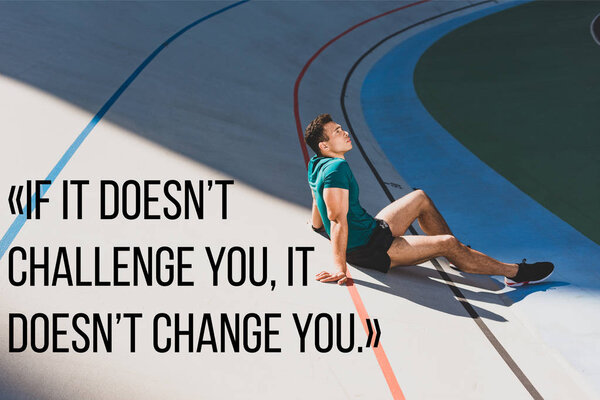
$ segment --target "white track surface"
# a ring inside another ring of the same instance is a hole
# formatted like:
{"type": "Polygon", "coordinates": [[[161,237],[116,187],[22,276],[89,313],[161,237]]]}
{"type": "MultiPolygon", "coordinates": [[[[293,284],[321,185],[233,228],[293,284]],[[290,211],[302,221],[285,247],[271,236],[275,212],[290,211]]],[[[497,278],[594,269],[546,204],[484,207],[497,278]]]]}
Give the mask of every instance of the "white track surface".
{"type": "MultiPolygon", "coordinates": [[[[85,260],[94,247],[133,246],[269,246],[269,277],[279,282],[273,292],[267,287],[212,285],[207,257],[198,251],[188,261],[194,264],[195,287],[78,288],[68,287],[13,287],[7,282],[8,252],[0,262],[0,397],[53,399],[330,398],[388,399],[393,397],[372,351],[318,353],[311,344],[306,353],[300,353],[291,313],[357,313],[347,288],[310,281],[308,287],[287,287],[287,246],[314,246],[316,250],[310,257],[309,277],[331,265],[330,244],[308,228],[310,196],[293,114],[293,86],[302,67],[323,44],[355,24],[405,3],[390,2],[314,3],[248,2],[201,23],[170,44],[135,80],[91,133],[57,179],[89,179],[94,189],[102,178],[122,182],[129,179],[235,179],[229,198],[229,219],[223,222],[218,215],[220,197],[206,195],[206,219],[199,221],[98,220],[98,192],[89,189],[84,198],[86,217],[81,221],[60,219],[60,185],[51,186],[41,220],[27,221],[11,246],[83,246],[85,260]],[[138,351],[131,355],[123,343],[127,332],[115,330],[115,352],[94,354],[8,353],[8,314],[12,312],[31,314],[35,312],[143,312],[146,318],[156,313],[281,313],[275,345],[284,349],[280,354],[156,353],[151,349],[149,317],[138,328],[138,351]]],[[[0,3],[0,167],[0,226],[4,235],[13,220],[6,203],[11,185],[23,185],[26,179],[43,179],[90,120],[133,70],[163,41],[189,23],[223,7],[227,3],[0,3]]],[[[429,263],[384,274],[350,268],[368,315],[381,323],[383,348],[405,397],[411,399],[454,398],[490,399],[531,397],[429,263]]],[[[574,369],[498,292],[498,283],[490,278],[459,275],[441,261],[480,316],[544,398],[594,398],[588,374],[574,369]]],[[[342,122],[339,98],[344,77],[357,58],[381,38],[411,24],[469,2],[436,1],[411,7],[364,25],[328,47],[312,64],[299,87],[300,114],[303,126],[319,112],[328,112],[342,122]]],[[[362,120],[358,91],[366,70],[356,72],[348,89],[347,107],[354,127],[384,179],[403,184],[402,179],[385,158],[362,120]]],[[[361,187],[361,203],[373,215],[388,202],[356,149],[347,156],[361,187]]],[[[357,319],[355,330],[357,343],[364,345],[367,336],[357,319]]]]}

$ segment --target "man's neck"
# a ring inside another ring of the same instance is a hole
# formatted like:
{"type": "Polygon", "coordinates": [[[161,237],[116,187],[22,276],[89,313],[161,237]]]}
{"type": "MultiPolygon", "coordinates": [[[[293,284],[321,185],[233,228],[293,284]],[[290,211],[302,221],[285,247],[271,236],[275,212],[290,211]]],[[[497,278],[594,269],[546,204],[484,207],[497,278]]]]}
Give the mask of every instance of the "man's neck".
{"type": "Polygon", "coordinates": [[[337,158],[345,159],[345,153],[340,153],[326,152],[321,155],[322,157],[337,158]]]}

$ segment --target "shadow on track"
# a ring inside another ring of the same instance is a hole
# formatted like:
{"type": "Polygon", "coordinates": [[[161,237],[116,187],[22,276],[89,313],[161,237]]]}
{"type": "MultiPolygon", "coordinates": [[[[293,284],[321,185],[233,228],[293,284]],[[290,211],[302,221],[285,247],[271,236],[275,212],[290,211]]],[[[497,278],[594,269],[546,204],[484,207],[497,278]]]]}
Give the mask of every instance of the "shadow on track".
{"type": "MultiPolygon", "coordinates": [[[[400,297],[422,306],[448,314],[471,318],[456,301],[455,297],[441,278],[436,270],[421,266],[409,266],[405,267],[394,267],[386,274],[371,270],[360,268],[361,271],[384,284],[377,284],[359,279],[353,279],[354,284],[377,290],[395,296],[400,297]]],[[[452,275],[452,280],[457,284],[461,285],[461,291],[481,318],[502,322],[508,322],[504,317],[474,304],[473,302],[494,304],[508,307],[532,293],[551,290],[561,286],[570,285],[566,282],[551,281],[541,284],[522,287],[510,291],[511,297],[507,297],[505,292],[497,293],[504,288],[500,283],[485,275],[462,274],[460,275],[452,275]],[[478,290],[469,289],[464,286],[469,286],[478,290]]]]}

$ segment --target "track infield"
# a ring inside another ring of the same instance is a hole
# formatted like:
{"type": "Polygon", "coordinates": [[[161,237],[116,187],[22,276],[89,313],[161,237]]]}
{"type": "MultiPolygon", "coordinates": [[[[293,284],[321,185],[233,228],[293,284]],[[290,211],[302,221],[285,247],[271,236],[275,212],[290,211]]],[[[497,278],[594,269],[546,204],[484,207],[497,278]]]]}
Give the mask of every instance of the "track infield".
{"type": "Polygon", "coordinates": [[[600,10],[600,1],[536,1],[486,17],[451,32],[428,49],[418,62],[414,77],[416,90],[425,107],[442,126],[483,161],[545,207],[588,237],[600,244],[600,138],[597,131],[600,124],[600,98],[595,90],[600,84],[600,49],[590,34],[590,23],[600,10]]]}

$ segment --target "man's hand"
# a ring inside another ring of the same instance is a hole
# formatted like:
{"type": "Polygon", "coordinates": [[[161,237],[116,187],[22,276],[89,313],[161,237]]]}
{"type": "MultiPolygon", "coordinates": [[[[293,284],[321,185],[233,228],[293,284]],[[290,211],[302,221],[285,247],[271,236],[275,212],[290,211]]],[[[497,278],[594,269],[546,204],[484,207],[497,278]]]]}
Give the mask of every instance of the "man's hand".
{"type": "Polygon", "coordinates": [[[340,271],[336,271],[335,273],[331,273],[327,271],[322,271],[316,275],[316,280],[320,281],[321,282],[333,282],[337,281],[338,284],[341,285],[345,284],[347,280],[346,274],[344,272],[340,271]]]}

